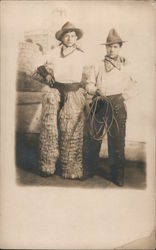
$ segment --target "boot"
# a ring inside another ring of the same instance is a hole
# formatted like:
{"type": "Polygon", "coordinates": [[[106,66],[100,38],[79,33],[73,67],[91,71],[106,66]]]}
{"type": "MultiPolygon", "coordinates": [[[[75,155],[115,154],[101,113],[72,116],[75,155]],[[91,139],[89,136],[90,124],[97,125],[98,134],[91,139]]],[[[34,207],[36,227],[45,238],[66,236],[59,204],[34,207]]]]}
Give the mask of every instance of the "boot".
{"type": "Polygon", "coordinates": [[[111,169],[110,180],[116,185],[121,187],[124,186],[124,168],[122,164],[121,164],[117,166],[115,165],[111,165],[111,169]]]}

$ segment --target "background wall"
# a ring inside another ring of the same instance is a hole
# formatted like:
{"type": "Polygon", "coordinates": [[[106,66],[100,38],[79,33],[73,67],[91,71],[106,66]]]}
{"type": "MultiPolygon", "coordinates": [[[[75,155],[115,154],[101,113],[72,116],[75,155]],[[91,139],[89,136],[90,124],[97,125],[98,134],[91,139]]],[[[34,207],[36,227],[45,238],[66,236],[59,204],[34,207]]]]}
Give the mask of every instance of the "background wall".
{"type": "MultiPolygon", "coordinates": [[[[153,114],[152,109],[154,109],[155,75],[154,71],[155,63],[155,33],[154,12],[151,5],[146,2],[135,2],[135,9],[133,1],[108,2],[108,1],[93,1],[86,1],[78,2],[74,1],[60,2],[51,1],[53,2],[33,2],[29,5],[24,5],[25,2],[21,3],[14,9],[13,4],[6,11],[12,11],[15,17],[14,23],[14,27],[9,27],[18,33],[18,40],[29,46],[35,46],[35,57],[37,61],[40,54],[37,45],[29,45],[25,42],[27,38],[32,38],[34,44],[44,39],[42,35],[37,41],[33,38],[38,34],[46,35],[47,43],[44,47],[44,53],[48,49],[58,44],[54,37],[55,32],[67,21],[71,21],[77,26],[83,29],[84,33],[83,39],[79,42],[81,47],[87,52],[89,61],[93,62],[98,59],[102,59],[105,52],[105,47],[98,44],[105,42],[109,29],[113,27],[116,28],[122,39],[126,41],[121,54],[127,58],[131,63],[131,70],[134,77],[139,83],[139,96],[132,99],[127,102],[127,108],[128,114],[126,144],[129,149],[126,154],[127,158],[140,160],[144,158],[143,153],[145,150],[144,144],[148,135],[148,131],[155,126],[151,122],[153,114]],[[16,15],[17,12],[22,14],[22,26],[18,24],[20,15],[16,15]]],[[[35,133],[39,132],[41,106],[40,103],[41,98],[39,93],[34,92],[40,92],[41,86],[37,87],[37,83],[30,82],[29,79],[23,81],[21,77],[18,84],[18,113],[17,131],[35,133]]],[[[101,155],[107,155],[106,147],[103,147],[101,155]]],[[[18,65],[18,69],[20,72],[21,61],[18,65]]],[[[26,63],[30,64],[30,61],[26,59],[26,63]]],[[[26,54],[28,58],[29,53],[26,54]]]]}

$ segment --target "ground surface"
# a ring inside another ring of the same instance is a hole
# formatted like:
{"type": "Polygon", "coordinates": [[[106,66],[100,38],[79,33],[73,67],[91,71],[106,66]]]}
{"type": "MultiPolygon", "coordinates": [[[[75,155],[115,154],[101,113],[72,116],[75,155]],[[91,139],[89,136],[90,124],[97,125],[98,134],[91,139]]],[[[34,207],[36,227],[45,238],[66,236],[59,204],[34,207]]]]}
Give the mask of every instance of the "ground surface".
{"type": "MultiPolygon", "coordinates": [[[[99,162],[99,166],[97,166],[97,171],[93,177],[88,179],[84,181],[74,180],[66,180],[62,179],[60,175],[57,173],[52,177],[44,178],[46,177],[41,177],[38,173],[38,135],[27,134],[18,134],[16,141],[16,154],[17,176],[17,183],[21,185],[42,186],[49,186],[66,187],[97,188],[120,188],[115,185],[109,181],[107,177],[109,172],[109,167],[108,160],[101,158],[99,162]]],[[[146,182],[145,163],[141,162],[134,162],[126,161],[125,168],[125,183],[124,188],[142,189],[146,189],[146,182]]]]}

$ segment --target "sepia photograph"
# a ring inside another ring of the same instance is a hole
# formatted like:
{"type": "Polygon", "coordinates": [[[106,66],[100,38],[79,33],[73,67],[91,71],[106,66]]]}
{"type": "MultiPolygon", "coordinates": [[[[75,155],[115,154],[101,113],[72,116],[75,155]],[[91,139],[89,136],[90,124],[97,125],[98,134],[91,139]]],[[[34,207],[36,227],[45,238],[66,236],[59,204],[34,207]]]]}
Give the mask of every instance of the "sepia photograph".
{"type": "Polygon", "coordinates": [[[155,34],[156,26],[156,6],[155,1],[131,1],[125,0],[111,1],[40,1],[1,1],[2,22],[1,27],[1,73],[1,95],[2,99],[1,126],[2,163],[1,174],[1,204],[2,218],[0,247],[11,249],[113,249],[154,249],[155,239],[155,128],[155,96],[156,38],[155,34]]]}
{"type": "MultiPolygon", "coordinates": [[[[24,30],[22,38],[19,43],[17,75],[16,140],[17,183],[25,185],[38,185],[94,187],[108,188],[125,187],[140,189],[146,189],[146,143],[145,132],[147,125],[147,119],[148,108],[145,102],[145,97],[147,85],[145,77],[147,77],[146,66],[149,51],[144,49],[146,43],[152,43],[148,23],[141,22],[134,26],[127,17],[131,12],[121,13],[117,21],[109,20],[109,15],[104,12],[110,6],[106,3],[83,3],[67,2],[67,6],[60,3],[58,7],[54,5],[47,13],[45,4],[46,16],[42,15],[42,25],[37,29],[33,22],[28,30],[24,30]],[[80,16],[75,12],[78,7],[82,10],[80,16]],[[90,12],[86,12],[89,4],[90,12]],[[86,16],[82,22],[82,15],[86,16]],[[95,20],[94,15],[98,13],[95,20]]],[[[116,11],[122,11],[123,6],[119,6],[116,11]]]]}

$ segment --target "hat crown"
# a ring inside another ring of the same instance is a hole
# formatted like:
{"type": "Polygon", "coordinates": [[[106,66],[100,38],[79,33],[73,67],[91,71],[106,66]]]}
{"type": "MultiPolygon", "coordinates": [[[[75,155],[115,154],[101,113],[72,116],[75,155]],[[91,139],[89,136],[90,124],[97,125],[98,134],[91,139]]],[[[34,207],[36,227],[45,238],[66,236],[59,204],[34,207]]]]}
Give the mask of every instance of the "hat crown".
{"type": "Polygon", "coordinates": [[[75,29],[75,27],[72,23],[68,21],[69,22],[67,22],[63,25],[61,29],[64,30],[65,30],[68,29],[66,30],[75,29]]]}
{"type": "Polygon", "coordinates": [[[109,32],[106,42],[109,43],[122,43],[123,41],[122,40],[115,29],[113,27],[109,32]]]}
{"type": "Polygon", "coordinates": [[[75,31],[76,35],[77,35],[77,39],[80,39],[83,35],[83,31],[80,29],[75,27],[72,23],[68,21],[68,22],[65,23],[60,30],[56,32],[55,36],[57,40],[62,41],[62,39],[63,35],[69,31],[69,32],[71,31],[75,31]]]}

